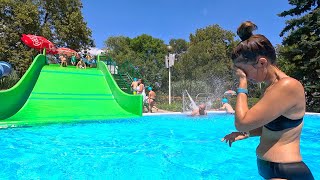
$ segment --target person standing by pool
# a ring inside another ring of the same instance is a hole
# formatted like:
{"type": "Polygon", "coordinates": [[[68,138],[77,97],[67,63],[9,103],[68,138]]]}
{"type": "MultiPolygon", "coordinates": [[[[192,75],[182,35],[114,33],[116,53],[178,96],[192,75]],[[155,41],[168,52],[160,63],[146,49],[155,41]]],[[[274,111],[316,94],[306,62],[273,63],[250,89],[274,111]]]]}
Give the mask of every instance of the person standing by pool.
{"type": "Polygon", "coordinates": [[[151,114],[152,112],[152,108],[155,108],[158,112],[158,109],[155,105],[156,97],[156,93],[151,89],[153,88],[149,86],[148,89],[149,91],[147,101],[148,99],[148,110],[151,114]]]}
{"type": "Polygon", "coordinates": [[[257,162],[259,173],[264,179],[297,179],[310,180],[314,179],[312,173],[303,161],[300,152],[300,139],[303,123],[303,117],[305,113],[305,96],[304,89],[301,83],[295,79],[290,77],[276,67],[276,56],[275,49],[267,38],[261,34],[253,35],[253,31],[258,27],[250,21],[246,21],[239,26],[237,33],[242,40],[237,46],[232,54],[232,58],[239,81],[239,87],[237,91],[237,99],[235,111],[235,121],[236,129],[241,132],[233,132],[225,136],[222,140],[228,142],[230,147],[233,142],[253,136],[260,136],[260,143],[256,150],[257,156],[257,162]],[[263,96],[252,108],[248,109],[247,96],[247,80],[258,82],[265,82],[268,86],[263,96]]]}
{"type": "Polygon", "coordinates": [[[143,103],[145,101],[146,97],[145,88],[144,83],[142,79],[139,79],[138,81],[138,85],[136,89],[137,90],[137,94],[141,94],[143,97],[143,103]]]}
{"type": "Polygon", "coordinates": [[[131,87],[134,95],[137,94],[137,89],[138,83],[137,78],[134,78],[132,84],[131,82],[131,87]]]}

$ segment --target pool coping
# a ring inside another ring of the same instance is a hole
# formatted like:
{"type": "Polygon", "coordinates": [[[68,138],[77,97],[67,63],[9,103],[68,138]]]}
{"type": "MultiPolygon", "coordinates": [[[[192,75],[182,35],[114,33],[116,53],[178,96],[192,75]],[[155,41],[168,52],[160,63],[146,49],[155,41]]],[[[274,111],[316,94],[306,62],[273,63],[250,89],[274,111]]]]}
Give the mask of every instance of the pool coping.
{"type": "MultiPolygon", "coordinates": [[[[188,114],[191,112],[163,112],[161,113],[143,113],[143,116],[150,116],[165,115],[171,115],[184,114],[188,114]]],[[[215,114],[229,114],[224,111],[207,111],[207,113],[212,114],[210,113],[215,114]]],[[[320,113],[308,112],[304,113],[310,115],[319,115],[320,117],[320,113]]]]}
{"type": "MultiPolygon", "coordinates": [[[[153,113],[143,113],[143,116],[149,116],[164,115],[169,115],[184,114],[190,114],[190,110],[189,112],[169,112],[153,113]]],[[[228,114],[224,111],[207,111],[207,113],[212,114],[210,113],[221,114],[228,114]]]]}

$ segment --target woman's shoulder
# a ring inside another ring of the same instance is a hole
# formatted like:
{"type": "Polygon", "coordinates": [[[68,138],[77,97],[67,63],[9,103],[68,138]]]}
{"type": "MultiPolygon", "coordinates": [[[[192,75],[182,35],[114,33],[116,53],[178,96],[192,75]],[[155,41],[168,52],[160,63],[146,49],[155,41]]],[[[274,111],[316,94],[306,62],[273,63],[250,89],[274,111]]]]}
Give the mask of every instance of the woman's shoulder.
{"type": "Polygon", "coordinates": [[[299,81],[294,78],[288,76],[288,77],[281,78],[276,85],[280,88],[283,88],[285,90],[290,90],[292,91],[304,89],[303,86],[300,81],[299,81]]]}

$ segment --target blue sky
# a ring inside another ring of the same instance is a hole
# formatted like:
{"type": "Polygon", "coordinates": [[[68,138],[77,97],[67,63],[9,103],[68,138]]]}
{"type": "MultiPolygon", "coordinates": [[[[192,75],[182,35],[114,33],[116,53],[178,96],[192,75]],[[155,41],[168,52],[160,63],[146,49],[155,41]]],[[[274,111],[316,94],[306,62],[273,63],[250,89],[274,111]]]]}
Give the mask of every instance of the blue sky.
{"type": "Polygon", "coordinates": [[[235,32],[240,23],[246,20],[252,20],[259,28],[256,33],[264,34],[271,41],[273,45],[280,44],[283,40],[279,35],[285,24],[285,18],[278,17],[277,14],[283,11],[291,8],[287,0],[270,0],[266,1],[252,0],[157,0],[82,0],[83,6],[83,15],[92,33],[97,48],[104,48],[104,42],[108,37],[122,35],[132,38],[144,33],[163,40],[167,43],[173,38],[181,38],[189,41],[189,34],[195,33],[196,29],[205,27],[210,25],[217,24],[226,30],[235,32]]]}

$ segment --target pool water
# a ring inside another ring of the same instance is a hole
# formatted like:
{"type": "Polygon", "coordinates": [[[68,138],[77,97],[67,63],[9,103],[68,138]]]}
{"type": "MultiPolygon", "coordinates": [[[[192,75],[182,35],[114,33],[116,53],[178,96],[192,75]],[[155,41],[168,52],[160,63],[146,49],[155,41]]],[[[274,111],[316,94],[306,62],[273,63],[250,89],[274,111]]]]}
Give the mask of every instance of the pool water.
{"type": "MultiPolygon", "coordinates": [[[[106,179],[163,179],[262,179],[257,172],[255,149],[259,142],[259,138],[251,138],[233,143],[231,148],[220,140],[225,135],[235,130],[234,125],[234,116],[223,114],[210,114],[206,117],[188,117],[184,115],[174,115],[146,116],[141,118],[73,124],[59,124],[26,128],[16,128],[0,130],[0,147],[1,151],[0,168],[0,177],[7,179],[106,179]]],[[[320,116],[314,115],[306,115],[301,142],[301,151],[305,162],[313,173],[315,179],[320,179],[320,145],[319,141],[320,131],[320,116]]]]}

